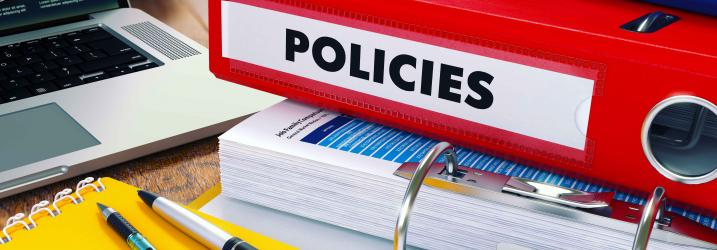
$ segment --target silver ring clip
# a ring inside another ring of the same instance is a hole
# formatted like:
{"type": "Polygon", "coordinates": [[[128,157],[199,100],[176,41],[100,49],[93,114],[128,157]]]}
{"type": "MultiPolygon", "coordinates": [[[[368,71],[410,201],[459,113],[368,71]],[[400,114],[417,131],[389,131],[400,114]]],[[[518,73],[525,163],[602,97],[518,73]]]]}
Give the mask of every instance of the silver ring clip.
{"type": "Polygon", "coordinates": [[[672,241],[679,239],[680,244],[687,242],[712,249],[714,245],[708,242],[717,242],[717,233],[702,224],[680,216],[667,210],[664,187],[657,187],[645,207],[614,199],[615,192],[588,192],[556,185],[549,184],[524,178],[514,177],[458,165],[456,161],[456,156],[449,143],[442,142],[437,145],[418,163],[404,163],[393,174],[411,180],[406,190],[394,233],[394,249],[402,249],[406,247],[407,230],[410,214],[421,185],[425,185],[451,192],[469,196],[488,201],[496,202],[551,214],[569,219],[584,218],[585,214],[597,215],[596,220],[603,221],[612,228],[628,233],[635,232],[633,225],[638,224],[633,244],[633,249],[645,249],[654,227],[660,232],[654,235],[657,239],[672,241]],[[446,155],[446,164],[433,163],[442,155],[446,155]],[[620,226],[614,223],[619,221],[631,223],[620,226]]]}
{"type": "Polygon", "coordinates": [[[645,205],[639,222],[633,243],[633,250],[643,250],[647,248],[648,242],[653,228],[656,221],[661,221],[664,213],[665,196],[665,190],[661,187],[656,187],[653,192],[648,201],[645,205]]]}
{"type": "Polygon", "coordinates": [[[453,146],[446,142],[441,142],[433,147],[420,162],[409,182],[401,207],[396,224],[394,234],[394,250],[402,249],[406,249],[406,242],[408,226],[411,212],[413,208],[415,200],[425,178],[428,174],[436,160],[443,154],[446,158],[446,163],[444,169],[448,176],[452,181],[458,174],[458,165],[456,155],[453,146]]]}

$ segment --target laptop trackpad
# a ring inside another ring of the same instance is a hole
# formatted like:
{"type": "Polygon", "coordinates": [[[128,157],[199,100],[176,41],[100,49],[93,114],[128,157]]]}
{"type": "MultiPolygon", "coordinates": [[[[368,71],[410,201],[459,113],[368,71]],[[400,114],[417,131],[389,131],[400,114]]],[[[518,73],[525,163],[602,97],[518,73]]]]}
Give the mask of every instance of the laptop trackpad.
{"type": "Polygon", "coordinates": [[[0,172],[15,168],[35,162],[61,155],[100,144],[101,143],[57,104],[52,103],[7,114],[0,116],[0,172]]]}

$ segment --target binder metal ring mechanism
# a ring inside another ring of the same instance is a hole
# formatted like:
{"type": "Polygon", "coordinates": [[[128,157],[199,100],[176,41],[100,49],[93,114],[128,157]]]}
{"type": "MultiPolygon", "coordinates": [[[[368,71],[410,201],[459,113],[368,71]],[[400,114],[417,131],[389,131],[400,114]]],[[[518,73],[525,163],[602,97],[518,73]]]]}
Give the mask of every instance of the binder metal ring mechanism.
{"type": "Polygon", "coordinates": [[[432,148],[419,163],[404,163],[393,174],[410,180],[405,193],[394,231],[394,250],[405,249],[410,215],[420,188],[424,183],[432,187],[473,197],[490,202],[496,202],[590,223],[608,226],[621,231],[636,230],[632,249],[646,249],[650,238],[659,238],[679,244],[697,241],[717,242],[717,232],[710,230],[699,224],[666,210],[666,190],[662,187],[657,186],[644,206],[631,204],[613,199],[614,192],[588,192],[537,182],[527,179],[502,175],[458,165],[455,152],[452,145],[446,142],[441,142],[432,148]],[[436,163],[441,155],[445,156],[446,164],[436,163]],[[615,221],[619,223],[606,223],[615,221]]]}

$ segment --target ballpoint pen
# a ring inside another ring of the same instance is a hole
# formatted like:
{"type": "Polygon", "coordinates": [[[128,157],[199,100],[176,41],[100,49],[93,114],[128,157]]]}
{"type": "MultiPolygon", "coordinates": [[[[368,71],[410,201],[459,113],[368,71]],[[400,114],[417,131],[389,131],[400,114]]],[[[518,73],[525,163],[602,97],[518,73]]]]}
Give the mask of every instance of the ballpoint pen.
{"type": "Polygon", "coordinates": [[[107,222],[127,243],[131,249],[136,250],[152,250],[156,249],[135,228],[121,215],[113,209],[97,202],[97,206],[98,206],[103,216],[107,222]]]}
{"type": "Polygon", "coordinates": [[[145,203],[153,209],[157,214],[188,235],[210,249],[223,250],[257,250],[253,246],[237,237],[231,235],[200,217],[179,205],[167,199],[147,191],[139,190],[138,194],[145,203]]]}

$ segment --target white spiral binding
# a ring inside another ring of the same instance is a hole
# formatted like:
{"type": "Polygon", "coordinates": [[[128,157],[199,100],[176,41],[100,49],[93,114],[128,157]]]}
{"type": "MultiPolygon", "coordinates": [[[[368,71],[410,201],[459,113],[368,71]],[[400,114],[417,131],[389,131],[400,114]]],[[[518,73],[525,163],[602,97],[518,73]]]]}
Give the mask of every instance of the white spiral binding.
{"type": "Polygon", "coordinates": [[[57,205],[59,202],[65,199],[70,199],[74,204],[78,204],[78,202],[75,198],[71,196],[72,192],[72,189],[68,188],[65,189],[57,193],[54,197],[53,206],[55,210],[54,214],[58,215],[61,214],[61,211],[57,205]]]}
{"type": "Polygon", "coordinates": [[[78,203],[79,203],[85,200],[84,199],[81,194],[80,192],[84,189],[88,187],[92,187],[95,191],[96,192],[101,192],[102,190],[92,183],[95,179],[92,177],[88,177],[83,180],[82,180],[77,184],[75,194],[78,198],[78,203]]]}
{"type": "Polygon", "coordinates": [[[25,213],[19,213],[13,216],[8,219],[5,226],[2,231],[3,235],[0,238],[0,245],[10,242],[12,239],[9,232],[10,229],[19,225],[22,225],[25,230],[30,230],[37,227],[37,223],[34,219],[34,216],[43,212],[49,214],[52,218],[62,213],[57,203],[67,199],[71,200],[73,204],[78,204],[84,200],[80,193],[84,188],[92,187],[95,192],[100,192],[105,190],[105,187],[100,178],[97,179],[96,185],[92,183],[95,179],[91,177],[87,177],[78,183],[74,193],[77,197],[77,199],[72,196],[72,189],[68,188],[61,191],[56,194],[52,203],[46,200],[41,201],[32,206],[30,213],[27,219],[30,223],[28,224],[25,220],[25,213]],[[50,203],[54,209],[54,211],[49,208],[50,203]]]}
{"type": "Polygon", "coordinates": [[[50,203],[46,200],[43,200],[32,206],[31,211],[28,217],[29,221],[31,222],[32,228],[35,228],[37,225],[33,217],[37,214],[43,212],[43,211],[47,213],[52,217],[55,217],[55,215],[48,207],[50,203]]]}
{"type": "Polygon", "coordinates": [[[24,225],[22,226],[26,229],[24,230],[30,230],[30,229],[29,225],[22,219],[26,216],[25,215],[24,213],[17,213],[17,214],[11,217],[7,220],[6,225],[3,229],[4,238],[2,240],[3,244],[10,241],[11,237],[9,233],[8,234],[8,229],[13,227],[17,225],[24,225]]]}

